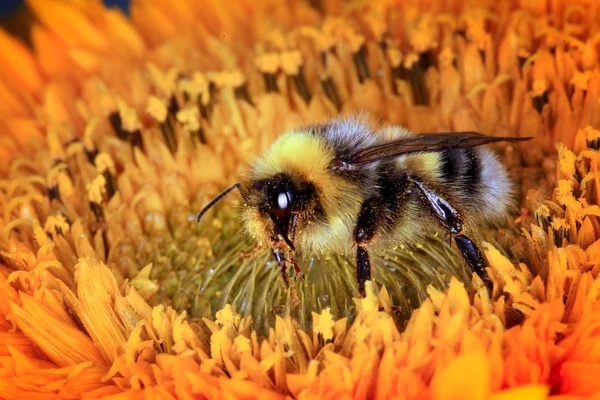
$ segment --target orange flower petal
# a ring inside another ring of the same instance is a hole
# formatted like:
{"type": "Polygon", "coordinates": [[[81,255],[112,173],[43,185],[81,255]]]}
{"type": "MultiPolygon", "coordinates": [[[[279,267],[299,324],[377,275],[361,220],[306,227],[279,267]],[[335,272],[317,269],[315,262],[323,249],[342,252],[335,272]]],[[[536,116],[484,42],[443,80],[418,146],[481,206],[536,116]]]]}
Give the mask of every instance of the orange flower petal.
{"type": "Polygon", "coordinates": [[[16,86],[37,97],[41,94],[43,83],[43,78],[36,60],[28,49],[18,40],[12,37],[0,28],[0,48],[2,48],[2,52],[0,52],[0,69],[4,78],[9,78],[15,81],[16,86]]]}
{"type": "Polygon", "coordinates": [[[70,46],[80,46],[99,51],[108,50],[108,42],[103,32],[102,32],[92,25],[84,15],[71,5],[61,1],[49,0],[27,0],[27,3],[35,13],[38,18],[50,29],[58,35],[64,42],[70,46]]]}
{"type": "Polygon", "coordinates": [[[490,389],[490,380],[491,376],[485,353],[480,352],[474,352],[461,355],[453,359],[438,372],[434,377],[431,383],[431,388],[432,399],[469,399],[473,400],[484,399],[488,397],[490,389]]]}

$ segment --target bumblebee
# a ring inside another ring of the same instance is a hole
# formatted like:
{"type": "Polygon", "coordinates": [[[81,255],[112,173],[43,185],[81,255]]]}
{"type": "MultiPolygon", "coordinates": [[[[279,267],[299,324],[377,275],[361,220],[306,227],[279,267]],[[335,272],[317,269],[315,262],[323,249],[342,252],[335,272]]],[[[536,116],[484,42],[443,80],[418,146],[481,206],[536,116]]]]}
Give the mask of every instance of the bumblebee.
{"type": "Polygon", "coordinates": [[[197,216],[197,222],[206,211],[234,189],[238,189],[244,201],[241,211],[245,231],[256,240],[271,246],[285,286],[289,287],[288,262],[293,266],[296,277],[304,276],[293,258],[297,247],[307,251],[356,251],[356,277],[360,294],[365,297],[365,281],[372,279],[372,264],[369,253],[381,250],[388,246],[417,240],[430,232],[430,227],[437,225],[451,235],[470,269],[491,289],[491,282],[486,271],[486,260],[474,241],[464,234],[475,226],[504,218],[510,212],[514,198],[514,190],[506,170],[492,151],[480,146],[496,142],[515,142],[532,138],[492,137],[473,132],[415,134],[400,126],[390,126],[375,130],[358,118],[338,118],[323,124],[307,126],[282,134],[263,155],[257,158],[244,180],[228,188],[208,204],[197,216]]]}

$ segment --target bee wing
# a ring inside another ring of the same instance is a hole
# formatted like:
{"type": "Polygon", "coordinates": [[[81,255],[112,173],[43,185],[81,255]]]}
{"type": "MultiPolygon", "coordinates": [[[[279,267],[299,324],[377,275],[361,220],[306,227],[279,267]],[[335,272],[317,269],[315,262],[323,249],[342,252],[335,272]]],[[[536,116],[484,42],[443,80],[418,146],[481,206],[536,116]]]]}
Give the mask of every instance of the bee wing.
{"type": "Polygon", "coordinates": [[[450,132],[448,133],[416,134],[394,141],[377,145],[359,150],[352,154],[348,160],[342,160],[349,164],[355,166],[385,159],[397,157],[406,154],[420,152],[428,152],[439,151],[445,149],[468,148],[502,141],[515,142],[529,140],[533,137],[518,138],[512,137],[496,137],[488,136],[475,132],[450,132]]]}

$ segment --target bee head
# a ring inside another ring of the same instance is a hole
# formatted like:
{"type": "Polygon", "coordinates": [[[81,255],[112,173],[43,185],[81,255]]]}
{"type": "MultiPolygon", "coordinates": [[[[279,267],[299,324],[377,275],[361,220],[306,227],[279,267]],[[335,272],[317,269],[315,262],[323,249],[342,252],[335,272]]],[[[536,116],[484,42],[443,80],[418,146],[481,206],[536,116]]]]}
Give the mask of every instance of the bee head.
{"type": "Polygon", "coordinates": [[[311,210],[316,203],[317,198],[314,185],[293,174],[281,173],[268,178],[254,181],[243,190],[251,219],[258,217],[264,222],[262,229],[267,231],[267,235],[271,241],[278,241],[282,239],[290,248],[294,250],[293,239],[294,219],[305,212],[311,210]]]}

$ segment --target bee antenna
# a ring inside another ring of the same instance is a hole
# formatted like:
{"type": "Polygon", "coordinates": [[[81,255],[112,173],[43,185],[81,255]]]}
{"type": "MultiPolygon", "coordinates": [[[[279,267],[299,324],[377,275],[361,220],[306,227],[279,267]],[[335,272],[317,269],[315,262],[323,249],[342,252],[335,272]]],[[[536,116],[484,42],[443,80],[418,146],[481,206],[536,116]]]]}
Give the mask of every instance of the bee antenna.
{"type": "Polygon", "coordinates": [[[228,194],[235,189],[237,189],[241,191],[241,184],[238,182],[229,187],[222,192],[218,195],[203,208],[198,214],[196,218],[196,222],[199,222],[203,215],[223,198],[228,194]]]}

